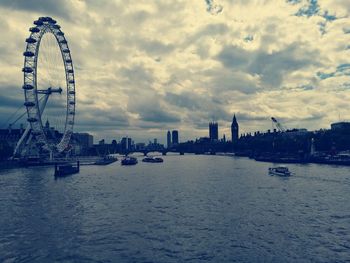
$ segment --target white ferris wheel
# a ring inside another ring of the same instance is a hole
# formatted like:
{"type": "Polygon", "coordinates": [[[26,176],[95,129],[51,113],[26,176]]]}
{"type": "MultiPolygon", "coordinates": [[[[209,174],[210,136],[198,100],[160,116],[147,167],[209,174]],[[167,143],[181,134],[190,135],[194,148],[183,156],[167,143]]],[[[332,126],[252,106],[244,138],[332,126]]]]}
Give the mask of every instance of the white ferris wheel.
{"type": "Polygon", "coordinates": [[[14,155],[23,155],[23,152],[28,151],[28,145],[33,145],[42,152],[48,152],[52,154],[65,152],[68,149],[73,130],[75,116],[76,98],[75,84],[73,63],[67,41],[61,28],[54,19],[47,17],[41,17],[34,22],[34,26],[29,29],[30,35],[26,40],[26,49],[24,53],[23,81],[24,100],[24,104],[27,114],[27,128],[15,148],[14,155]]]}

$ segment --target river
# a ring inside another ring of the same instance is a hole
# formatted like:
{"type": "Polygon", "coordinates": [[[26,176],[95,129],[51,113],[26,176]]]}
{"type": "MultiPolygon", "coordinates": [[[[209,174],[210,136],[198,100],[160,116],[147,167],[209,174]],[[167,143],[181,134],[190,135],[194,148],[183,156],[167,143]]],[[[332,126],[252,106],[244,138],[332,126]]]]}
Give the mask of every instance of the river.
{"type": "Polygon", "coordinates": [[[120,165],[120,161],[107,166],[82,166],[79,174],[55,180],[52,167],[36,167],[0,171],[0,262],[220,262],[339,262],[350,261],[350,167],[309,164],[295,164],[287,165],[295,176],[284,178],[268,175],[267,170],[273,164],[253,161],[249,159],[220,156],[170,155],[163,158],[165,163],[157,164],[139,162],[136,166],[125,167],[120,165]]]}

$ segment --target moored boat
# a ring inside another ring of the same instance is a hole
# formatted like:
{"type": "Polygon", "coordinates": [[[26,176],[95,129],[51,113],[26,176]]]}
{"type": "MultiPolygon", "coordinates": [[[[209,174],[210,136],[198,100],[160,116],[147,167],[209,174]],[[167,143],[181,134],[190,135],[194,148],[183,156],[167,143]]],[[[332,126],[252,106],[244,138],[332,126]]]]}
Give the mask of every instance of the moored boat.
{"type": "Polygon", "coordinates": [[[64,177],[72,174],[79,173],[80,169],[80,165],[79,160],[76,165],[76,166],[69,164],[55,165],[55,171],[54,176],[57,177],[64,177]]]}
{"type": "Polygon", "coordinates": [[[136,165],[138,162],[137,158],[133,157],[125,157],[123,160],[122,158],[121,165],[136,165]]]}
{"type": "Polygon", "coordinates": [[[144,157],[146,158],[142,159],[142,162],[155,163],[162,163],[164,160],[162,158],[158,157],[144,157]]]}
{"type": "Polygon", "coordinates": [[[107,156],[99,160],[98,160],[93,164],[95,165],[107,165],[115,162],[119,160],[118,159],[117,157],[107,156]]]}
{"type": "Polygon", "coordinates": [[[275,167],[269,168],[269,173],[270,175],[285,176],[290,176],[293,174],[289,171],[288,167],[282,166],[277,166],[279,167],[275,167]]]}

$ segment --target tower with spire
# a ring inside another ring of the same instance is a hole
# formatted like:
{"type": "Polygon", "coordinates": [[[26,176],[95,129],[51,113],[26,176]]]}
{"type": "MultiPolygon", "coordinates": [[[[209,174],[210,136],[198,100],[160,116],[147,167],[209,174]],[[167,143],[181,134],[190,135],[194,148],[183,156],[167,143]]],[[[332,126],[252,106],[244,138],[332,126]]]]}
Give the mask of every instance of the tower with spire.
{"type": "Polygon", "coordinates": [[[231,138],[233,143],[237,142],[239,137],[239,127],[235,114],[234,114],[231,126],[231,138]]]}
{"type": "Polygon", "coordinates": [[[50,129],[50,124],[48,118],[45,124],[45,129],[48,130],[50,129]]]}

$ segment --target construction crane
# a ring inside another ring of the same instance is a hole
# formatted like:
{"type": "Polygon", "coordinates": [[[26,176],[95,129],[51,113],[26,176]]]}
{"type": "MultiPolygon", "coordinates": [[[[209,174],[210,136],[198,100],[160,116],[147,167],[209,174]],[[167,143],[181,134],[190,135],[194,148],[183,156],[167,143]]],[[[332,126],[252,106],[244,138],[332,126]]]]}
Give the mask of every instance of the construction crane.
{"type": "Polygon", "coordinates": [[[271,118],[272,122],[273,126],[274,126],[276,127],[278,131],[283,132],[287,131],[286,130],[276,118],[272,117],[271,118]]]}

